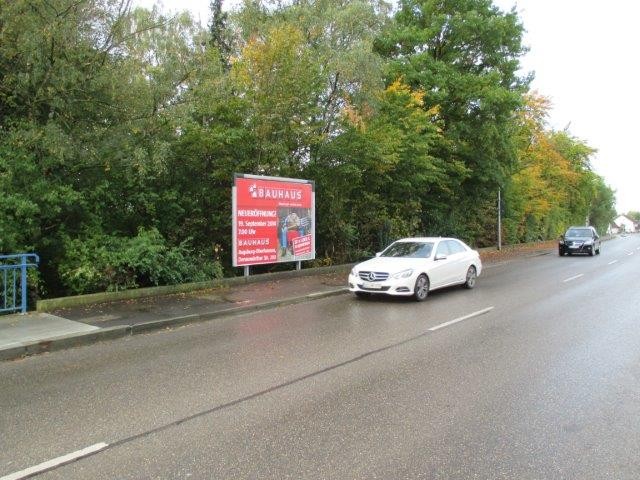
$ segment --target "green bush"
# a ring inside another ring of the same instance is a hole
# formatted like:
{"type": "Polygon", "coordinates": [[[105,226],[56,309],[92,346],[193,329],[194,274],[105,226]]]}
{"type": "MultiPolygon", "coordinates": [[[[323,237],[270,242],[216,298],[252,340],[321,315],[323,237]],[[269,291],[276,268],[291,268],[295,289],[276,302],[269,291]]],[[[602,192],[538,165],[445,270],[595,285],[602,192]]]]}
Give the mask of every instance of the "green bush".
{"type": "Polygon", "coordinates": [[[194,255],[185,241],[176,246],[168,246],[164,238],[157,229],[140,229],[134,238],[95,234],[85,237],[65,240],[65,256],[59,267],[60,276],[70,292],[80,294],[104,291],[115,291],[135,288],[203,281],[222,277],[222,268],[219,262],[194,255]]]}

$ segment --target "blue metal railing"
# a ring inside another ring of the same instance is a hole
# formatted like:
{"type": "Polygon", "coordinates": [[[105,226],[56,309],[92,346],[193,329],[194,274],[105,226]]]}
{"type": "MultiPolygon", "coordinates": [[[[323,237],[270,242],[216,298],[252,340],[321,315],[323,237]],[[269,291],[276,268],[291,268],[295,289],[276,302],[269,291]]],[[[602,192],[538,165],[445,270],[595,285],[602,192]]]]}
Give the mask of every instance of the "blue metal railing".
{"type": "Polygon", "coordinates": [[[37,254],[14,254],[12,255],[0,255],[0,292],[2,292],[2,297],[0,297],[0,313],[13,312],[19,311],[26,314],[27,308],[27,268],[32,267],[37,267],[39,262],[39,258],[37,254]],[[29,263],[29,259],[33,259],[33,263],[29,263]],[[17,303],[19,298],[20,303],[17,303]]]}

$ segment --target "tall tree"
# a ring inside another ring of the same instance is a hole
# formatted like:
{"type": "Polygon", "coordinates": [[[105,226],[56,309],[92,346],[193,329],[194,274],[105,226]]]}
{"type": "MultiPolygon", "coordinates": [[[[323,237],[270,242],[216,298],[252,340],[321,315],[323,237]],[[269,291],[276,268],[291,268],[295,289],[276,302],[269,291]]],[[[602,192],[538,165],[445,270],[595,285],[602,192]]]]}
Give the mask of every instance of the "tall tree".
{"type": "Polygon", "coordinates": [[[605,233],[616,215],[615,206],[615,193],[611,187],[607,185],[602,177],[594,174],[593,179],[594,186],[593,195],[591,201],[589,215],[589,224],[594,225],[600,234],[605,233]]]}
{"type": "Polygon", "coordinates": [[[376,101],[361,108],[351,106],[345,110],[341,121],[342,132],[320,152],[318,158],[307,167],[308,176],[316,180],[324,201],[318,208],[322,228],[320,245],[326,245],[326,255],[345,260],[356,258],[372,253],[371,248],[383,248],[392,238],[421,233],[422,204],[421,199],[425,193],[440,194],[450,186],[451,169],[464,167],[445,163],[431,155],[430,151],[441,135],[437,119],[437,108],[427,112],[423,108],[423,92],[413,90],[398,80],[376,96],[376,101]]]}
{"type": "MultiPolygon", "coordinates": [[[[346,104],[359,104],[381,89],[381,58],[372,52],[372,43],[387,18],[388,7],[384,2],[376,0],[310,0],[271,4],[257,0],[245,2],[244,7],[233,19],[243,41],[238,62],[241,69],[246,73],[266,75],[267,69],[274,84],[273,96],[268,90],[262,92],[262,100],[256,97],[254,104],[271,108],[266,103],[277,101],[280,105],[288,103],[296,107],[289,113],[281,110],[274,112],[271,119],[256,111],[267,122],[285,120],[302,135],[297,142],[299,146],[289,152],[293,165],[302,159],[313,161],[319,149],[340,131],[339,121],[346,104]],[[276,50],[300,64],[289,66],[284,57],[276,58],[276,50]],[[283,91],[278,87],[281,82],[283,86],[288,82],[292,83],[283,91]],[[284,34],[285,43],[279,38],[284,34]],[[302,116],[301,108],[306,109],[302,116]]],[[[264,85],[257,76],[255,86],[245,83],[245,88],[255,96],[264,85]]]]}
{"type": "Polygon", "coordinates": [[[226,71],[231,67],[232,40],[228,25],[228,16],[227,12],[223,11],[223,0],[211,0],[210,5],[211,19],[209,25],[209,44],[212,48],[216,49],[219,55],[220,62],[226,71]]]}
{"type": "Polygon", "coordinates": [[[129,0],[54,0],[47,2],[16,1],[2,4],[0,11],[0,109],[3,114],[0,120],[0,181],[3,193],[0,203],[0,248],[7,251],[34,249],[41,254],[43,275],[49,294],[62,291],[64,281],[59,266],[76,253],[67,248],[75,239],[120,236],[124,238],[136,236],[141,227],[169,230],[158,216],[158,208],[172,194],[156,187],[168,170],[168,147],[175,133],[167,119],[167,112],[177,104],[194,67],[192,61],[195,30],[190,19],[183,15],[170,19],[145,10],[129,11],[129,0]]]}
{"type": "Polygon", "coordinates": [[[3,3],[0,9],[0,109],[0,126],[4,134],[0,137],[2,197],[0,208],[3,234],[0,240],[2,250],[37,249],[43,259],[44,276],[52,286],[56,284],[56,260],[62,253],[62,237],[68,233],[75,234],[82,225],[91,222],[93,206],[82,192],[88,186],[95,187],[95,178],[102,175],[104,162],[99,153],[101,141],[110,141],[103,132],[123,122],[122,111],[113,99],[113,93],[117,88],[117,74],[111,67],[110,57],[123,33],[123,21],[129,2],[103,1],[74,2],[67,0],[34,3],[24,0],[3,3]]]}
{"type": "Polygon", "coordinates": [[[259,173],[294,175],[308,155],[309,148],[313,138],[317,107],[316,98],[320,85],[319,68],[313,57],[311,50],[305,47],[305,39],[302,32],[294,26],[285,24],[269,29],[264,35],[252,38],[243,49],[242,58],[235,63],[232,72],[239,94],[246,97],[250,106],[249,121],[258,144],[259,173]]]}
{"type": "Polygon", "coordinates": [[[571,136],[566,130],[558,132],[548,129],[546,122],[550,105],[548,99],[536,94],[528,94],[524,108],[519,112],[518,121],[519,128],[518,143],[517,169],[508,181],[505,190],[505,201],[506,209],[504,222],[507,240],[511,242],[530,241],[556,237],[571,224],[583,224],[587,218],[600,229],[605,228],[612,216],[613,193],[600,177],[592,171],[590,158],[596,152],[584,142],[571,136]]]}
{"type": "Polygon", "coordinates": [[[460,215],[457,225],[467,225],[466,231],[451,232],[475,239],[482,235],[484,210],[475,208],[492,199],[498,187],[510,174],[515,161],[515,153],[513,119],[514,113],[522,104],[522,97],[529,80],[518,76],[519,59],[525,52],[522,42],[523,29],[515,12],[503,13],[488,0],[401,0],[395,17],[395,21],[376,44],[377,50],[391,60],[388,71],[388,83],[401,76],[412,88],[419,88],[425,91],[425,110],[438,106],[443,126],[443,141],[437,145],[434,154],[448,162],[462,162],[466,168],[460,171],[460,189],[444,202],[451,205],[425,218],[426,225],[435,231],[452,228],[449,221],[455,213],[460,215]]]}

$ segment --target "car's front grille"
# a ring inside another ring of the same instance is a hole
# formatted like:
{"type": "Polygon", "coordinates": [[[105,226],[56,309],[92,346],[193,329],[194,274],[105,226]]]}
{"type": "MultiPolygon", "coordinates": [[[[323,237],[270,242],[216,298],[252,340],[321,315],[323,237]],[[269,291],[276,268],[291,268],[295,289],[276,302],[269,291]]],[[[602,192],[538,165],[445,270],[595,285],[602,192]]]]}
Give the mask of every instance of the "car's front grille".
{"type": "Polygon", "coordinates": [[[359,271],[359,278],[365,281],[374,282],[379,282],[387,280],[390,275],[386,272],[359,271]]]}

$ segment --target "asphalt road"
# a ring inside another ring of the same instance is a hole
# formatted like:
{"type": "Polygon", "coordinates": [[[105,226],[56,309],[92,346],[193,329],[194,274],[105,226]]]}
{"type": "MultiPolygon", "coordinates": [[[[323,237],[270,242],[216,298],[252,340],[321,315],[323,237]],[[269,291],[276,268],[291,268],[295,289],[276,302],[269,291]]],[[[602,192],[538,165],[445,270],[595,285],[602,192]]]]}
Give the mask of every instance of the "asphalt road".
{"type": "Polygon", "coordinates": [[[640,235],[604,242],[600,257],[559,257],[554,254],[496,264],[486,268],[473,291],[456,288],[432,293],[425,303],[393,299],[360,300],[346,295],[234,318],[209,322],[0,364],[0,479],[50,460],[91,447],[97,452],[38,475],[38,479],[446,479],[636,479],[640,477],[640,295],[637,283],[640,264],[640,235]]]}

